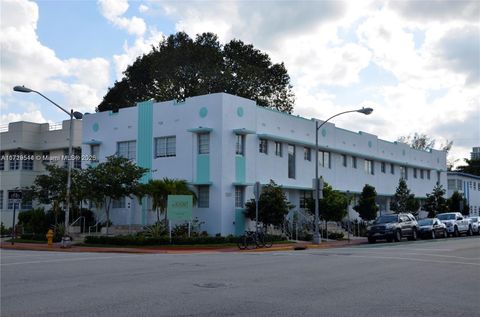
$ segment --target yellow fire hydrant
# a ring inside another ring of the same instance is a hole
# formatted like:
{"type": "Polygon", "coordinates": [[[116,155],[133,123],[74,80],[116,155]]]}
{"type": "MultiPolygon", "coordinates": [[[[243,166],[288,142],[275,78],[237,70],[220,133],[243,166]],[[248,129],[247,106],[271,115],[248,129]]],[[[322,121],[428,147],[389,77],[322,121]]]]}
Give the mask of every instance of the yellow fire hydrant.
{"type": "Polygon", "coordinates": [[[48,246],[52,246],[53,244],[53,240],[54,234],[52,229],[49,229],[46,235],[46,237],[48,242],[48,246]]]}

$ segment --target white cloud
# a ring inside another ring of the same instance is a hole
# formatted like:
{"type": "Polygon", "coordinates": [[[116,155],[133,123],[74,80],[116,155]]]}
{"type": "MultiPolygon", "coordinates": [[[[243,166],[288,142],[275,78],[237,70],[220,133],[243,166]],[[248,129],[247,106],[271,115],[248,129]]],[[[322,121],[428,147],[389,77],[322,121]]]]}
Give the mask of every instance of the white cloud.
{"type": "Polygon", "coordinates": [[[149,11],[149,7],[145,5],[141,4],[138,8],[138,9],[140,13],[144,13],[149,11]]]}
{"type": "Polygon", "coordinates": [[[131,18],[122,17],[127,11],[129,7],[128,0],[98,0],[98,4],[99,4],[102,15],[113,24],[118,27],[127,30],[128,33],[140,36],[144,34],[146,30],[146,25],[143,19],[134,16],[131,18]]]}

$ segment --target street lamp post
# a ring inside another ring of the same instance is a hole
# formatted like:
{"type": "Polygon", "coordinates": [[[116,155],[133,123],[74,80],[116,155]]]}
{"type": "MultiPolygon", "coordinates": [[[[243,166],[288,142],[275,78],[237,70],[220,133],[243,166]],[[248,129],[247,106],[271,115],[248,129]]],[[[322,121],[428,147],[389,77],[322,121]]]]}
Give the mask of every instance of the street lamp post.
{"type": "Polygon", "coordinates": [[[12,89],[17,92],[28,93],[33,92],[41,96],[53,104],[68,115],[69,115],[70,119],[69,134],[69,145],[67,163],[67,186],[66,201],[65,226],[65,235],[68,236],[69,226],[70,200],[71,192],[71,180],[72,158],[73,136],[73,119],[82,119],[83,116],[82,113],[75,111],[72,108],[69,112],[59,105],[41,93],[32,89],[22,86],[16,86],[12,89]]]}
{"type": "Polygon", "coordinates": [[[373,112],[373,108],[361,108],[361,109],[346,111],[338,113],[332,116],[323,122],[319,125],[318,121],[316,119],[315,122],[316,127],[315,136],[316,142],[315,146],[316,154],[315,177],[315,182],[314,180],[315,187],[315,202],[314,231],[315,229],[313,240],[313,244],[321,244],[321,237],[319,231],[319,199],[320,193],[318,171],[319,158],[318,157],[319,148],[318,141],[318,132],[320,128],[330,120],[340,115],[353,112],[364,113],[362,114],[368,115],[373,112]]]}

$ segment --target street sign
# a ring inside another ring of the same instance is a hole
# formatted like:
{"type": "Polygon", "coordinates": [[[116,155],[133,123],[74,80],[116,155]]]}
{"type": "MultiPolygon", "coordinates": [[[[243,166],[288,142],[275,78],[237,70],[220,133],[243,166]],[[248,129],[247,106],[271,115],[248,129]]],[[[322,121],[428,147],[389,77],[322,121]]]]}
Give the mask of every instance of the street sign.
{"type": "Polygon", "coordinates": [[[167,216],[169,220],[184,220],[189,221],[193,218],[192,211],[193,200],[193,196],[189,195],[168,195],[167,204],[167,216]]]}
{"type": "Polygon", "coordinates": [[[256,202],[257,200],[258,202],[261,192],[261,186],[260,182],[257,181],[254,185],[254,189],[253,189],[256,202]]]}
{"type": "Polygon", "coordinates": [[[12,191],[8,192],[8,199],[15,203],[21,202],[22,196],[22,192],[18,191],[12,191]]]}

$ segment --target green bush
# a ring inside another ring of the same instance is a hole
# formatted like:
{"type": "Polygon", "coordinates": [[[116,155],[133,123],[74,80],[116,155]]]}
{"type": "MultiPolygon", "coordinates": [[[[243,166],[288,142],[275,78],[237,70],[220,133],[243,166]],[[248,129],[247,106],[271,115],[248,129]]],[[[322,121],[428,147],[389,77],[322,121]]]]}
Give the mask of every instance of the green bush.
{"type": "Polygon", "coordinates": [[[42,234],[46,233],[49,227],[49,223],[46,215],[43,208],[34,209],[20,212],[18,216],[18,225],[23,226],[24,232],[38,234],[42,234]]]}
{"type": "Polygon", "coordinates": [[[41,234],[25,233],[27,234],[22,234],[20,237],[20,239],[25,240],[42,241],[47,241],[46,235],[45,234],[41,234]]]}

